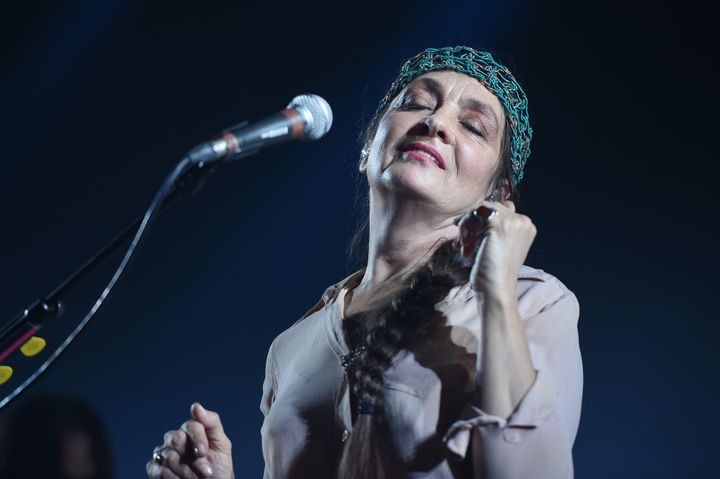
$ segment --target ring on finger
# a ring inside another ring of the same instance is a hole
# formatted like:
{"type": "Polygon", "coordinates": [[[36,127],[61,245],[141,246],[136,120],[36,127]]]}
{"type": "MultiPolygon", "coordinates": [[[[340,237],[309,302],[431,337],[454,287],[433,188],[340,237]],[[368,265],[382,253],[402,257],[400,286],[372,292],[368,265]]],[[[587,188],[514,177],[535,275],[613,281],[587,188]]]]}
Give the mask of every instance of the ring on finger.
{"type": "Polygon", "coordinates": [[[161,451],[155,451],[152,456],[152,462],[161,466],[164,466],[165,462],[165,458],[161,453],[161,451]]]}
{"type": "Polygon", "coordinates": [[[489,207],[482,205],[473,211],[473,215],[481,219],[486,222],[490,221],[498,214],[498,210],[494,208],[489,207]]]}

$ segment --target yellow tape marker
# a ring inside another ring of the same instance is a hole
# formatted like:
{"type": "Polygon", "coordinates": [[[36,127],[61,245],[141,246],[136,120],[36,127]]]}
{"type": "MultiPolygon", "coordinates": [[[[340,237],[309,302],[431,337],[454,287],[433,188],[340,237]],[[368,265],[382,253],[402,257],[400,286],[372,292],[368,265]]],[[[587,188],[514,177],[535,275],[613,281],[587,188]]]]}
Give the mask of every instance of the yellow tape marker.
{"type": "Polygon", "coordinates": [[[33,336],[24,344],[20,348],[20,350],[24,356],[29,357],[35,356],[39,353],[44,349],[46,345],[46,341],[42,338],[33,336]]]}
{"type": "Polygon", "coordinates": [[[5,366],[0,366],[0,385],[1,385],[8,381],[11,377],[13,373],[13,369],[11,367],[5,366]]]}

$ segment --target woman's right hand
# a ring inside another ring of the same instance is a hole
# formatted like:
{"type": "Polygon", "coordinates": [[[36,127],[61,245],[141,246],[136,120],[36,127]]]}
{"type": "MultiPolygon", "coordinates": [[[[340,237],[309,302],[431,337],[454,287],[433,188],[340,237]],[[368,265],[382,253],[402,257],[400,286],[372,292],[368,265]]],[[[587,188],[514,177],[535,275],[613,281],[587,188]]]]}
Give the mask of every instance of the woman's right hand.
{"type": "Polygon", "coordinates": [[[192,419],[185,422],[179,430],[168,431],[164,436],[163,445],[155,448],[152,459],[147,463],[146,468],[149,479],[182,479],[211,478],[234,479],[234,474],[232,465],[231,442],[225,434],[218,413],[204,409],[199,403],[194,403],[191,407],[192,419]]]}

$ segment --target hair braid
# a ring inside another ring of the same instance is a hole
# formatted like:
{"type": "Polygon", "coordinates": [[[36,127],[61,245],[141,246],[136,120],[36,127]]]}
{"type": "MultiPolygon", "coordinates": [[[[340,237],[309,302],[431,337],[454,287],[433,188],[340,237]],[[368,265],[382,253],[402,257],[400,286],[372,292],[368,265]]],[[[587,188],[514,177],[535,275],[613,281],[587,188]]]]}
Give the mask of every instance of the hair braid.
{"type": "Polygon", "coordinates": [[[472,264],[453,249],[452,242],[448,240],[436,248],[428,262],[413,272],[407,277],[405,286],[391,300],[372,309],[359,314],[353,320],[359,323],[366,348],[360,355],[350,372],[353,396],[357,404],[371,404],[374,414],[358,414],[351,436],[347,443],[340,463],[339,476],[343,479],[381,479],[402,477],[403,473],[401,463],[387,429],[387,420],[383,410],[384,388],[384,373],[389,367],[393,358],[407,343],[412,334],[421,327],[429,325],[440,314],[434,309],[435,304],[444,299],[453,287],[467,283],[472,264]]]}
{"type": "MultiPolygon", "coordinates": [[[[349,373],[352,384],[352,393],[356,403],[366,402],[373,405],[374,415],[359,414],[353,426],[353,431],[345,445],[339,468],[339,478],[344,479],[393,479],[403,477],[404,471],[387,429],[382,407],[384,392],[384,373],[390,365],[392,359],[415,331],[430,324],[440,314],[434,309],[435,304],[445,298],[451,289],[468,281],[472,264],[453,249],[451,240],[438,245],[427,263],[417,269],[407,277],[405,286],[390,301],[346,319],[346,327],[359,325],[360,339],[353,333],[349,334],[348,343],[363,343],[366,347],[349,373]]],[[[512,129],[506,114],[500,159],[493,178],[493,188],[499,188],[502,181],[506,188],[500,198],[518,203],[519,197],[513,175],[515,170],[511,159],[512,129]]],[[[369,202],[366,186],[361,188],[356,200],[363,219],[353,236],[348,251],[351,257],[363,251],[362,240],[367,245],[369,202]]],[[[362,144],[361,161],[366,160],[373,139],[389,104],[375,113],[360,139],[362,144]]],[[[357,263],[367,260],[362,257],[357,263]]]]}

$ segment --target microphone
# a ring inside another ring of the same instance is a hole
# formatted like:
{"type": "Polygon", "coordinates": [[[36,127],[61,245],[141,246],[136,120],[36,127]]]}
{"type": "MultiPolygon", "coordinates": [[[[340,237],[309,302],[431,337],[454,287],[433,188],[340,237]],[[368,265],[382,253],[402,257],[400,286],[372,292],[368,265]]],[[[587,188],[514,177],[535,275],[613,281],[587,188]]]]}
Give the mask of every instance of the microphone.
{"type": "Polygon", "coordinates": [[[333,118],[332,111],[327,101],[318,95],[310,94],[303,94],[295,97],[285,109],[271,116],[252,124],[245,122],[225,130],[220,137],[201,144],[195,147],[187,153],[186,158],[195,164],[211,162],[227,159],[237,159],[256,152],[263,147],[295,139],[314,141],[324,136],[331,129],[333,118]]]}

